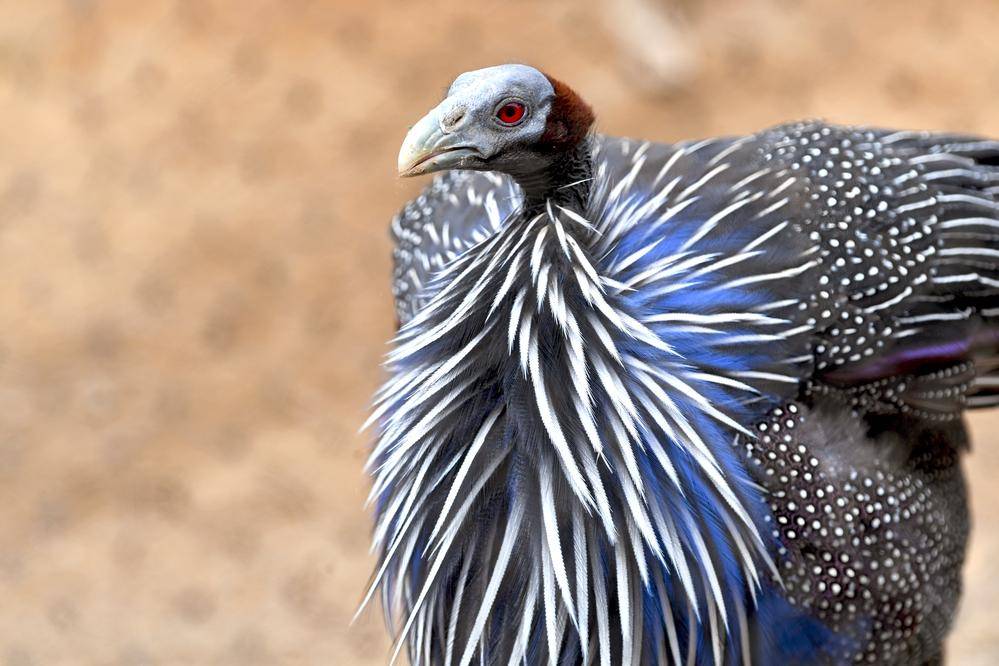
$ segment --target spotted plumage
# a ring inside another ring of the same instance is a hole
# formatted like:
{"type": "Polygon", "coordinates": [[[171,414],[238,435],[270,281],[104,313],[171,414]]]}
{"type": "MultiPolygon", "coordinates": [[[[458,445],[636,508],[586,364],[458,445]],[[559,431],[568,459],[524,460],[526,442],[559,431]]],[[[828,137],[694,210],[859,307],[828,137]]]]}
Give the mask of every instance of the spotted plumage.
{"type": "Polygon", "coordinates": [[[969,138],[836,127],[815,122],[781,126],[751,136],[664,145],[581,133],[570,147],[546,144],[554,122],[591,122],[564,85],[527,68],[494,68],[462,76],[440,108],[445,118],[467,117],[468,131],[431,121],[419,128],[421,150],[400,155],[400,171],[465,167],[441,175],[394,219],[396,305],[400,328],[373,416],[379,436],[371,457],[380,562],[373,583],[412,663],[644,664],[665,663],[931,663],[937,659],[957,601],[968,520],[958,457],[965,444],[962,410],[996,403],[999,341],[999,143],[969,138]],[[510,99],[510,90],[532,111],[522,131],[488,123],[490,110],[510,99]]]}

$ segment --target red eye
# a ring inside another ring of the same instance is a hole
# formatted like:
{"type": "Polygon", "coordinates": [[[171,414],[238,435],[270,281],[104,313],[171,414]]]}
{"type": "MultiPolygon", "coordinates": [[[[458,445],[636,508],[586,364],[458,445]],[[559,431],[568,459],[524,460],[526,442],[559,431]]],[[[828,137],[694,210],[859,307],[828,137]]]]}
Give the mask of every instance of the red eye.
{"type": "Polygon", "coordinates": [[[524,105],[518,102],[508,102],[499,108],[496,114],[497,119],[504,124],[511,125],[515,124],[523,118],[526,110],[524,105]]]}

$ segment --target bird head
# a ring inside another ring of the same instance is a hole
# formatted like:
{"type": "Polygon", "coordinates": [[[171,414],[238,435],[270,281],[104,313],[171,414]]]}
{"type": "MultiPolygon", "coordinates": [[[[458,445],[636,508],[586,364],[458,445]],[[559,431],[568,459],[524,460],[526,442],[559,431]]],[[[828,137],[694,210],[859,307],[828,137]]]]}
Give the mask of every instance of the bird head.
{"type": "Polygon", "coordinates": [[[568,86],[530,66],[509,64],[462,73],[451,85],[444,100],[409,130],[399,154],[398,171],[400,176],[413,176],[450,169],[460,169],[505,172],[517,178],[542,172],[557,160],[558,156],[575,148],[585,137],[593,124],[594,116],[589,106],[568,86]]]}

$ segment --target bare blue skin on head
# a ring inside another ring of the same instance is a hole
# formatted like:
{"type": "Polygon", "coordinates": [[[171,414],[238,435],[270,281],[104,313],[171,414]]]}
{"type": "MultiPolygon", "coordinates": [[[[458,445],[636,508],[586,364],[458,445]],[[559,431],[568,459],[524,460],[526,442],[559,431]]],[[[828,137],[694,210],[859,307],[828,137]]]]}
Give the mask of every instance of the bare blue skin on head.
{"type": "Polygon", "coordinates": [[[516,163],[523,154],[517,147],[535,144],[544,132],[555,91],[547,77],[535,68],[517,64],[508,64],[463,73],[452,83],[444,100],[412,127],[404,140],[398,159],[399,176],[414,176],[449,169],[502,170],[506,162],[516,163]],[[496,118],[497,109],[512,101],[522,103],[526,110],[524,118],[515,125],[505,125],[496,118]]]}

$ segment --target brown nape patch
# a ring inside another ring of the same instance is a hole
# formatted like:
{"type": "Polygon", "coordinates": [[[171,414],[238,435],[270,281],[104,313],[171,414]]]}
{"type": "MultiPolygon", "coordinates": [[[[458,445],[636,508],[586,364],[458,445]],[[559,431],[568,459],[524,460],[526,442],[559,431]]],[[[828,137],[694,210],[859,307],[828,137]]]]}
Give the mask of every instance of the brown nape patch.
{"type": "Polygon", "coordinates": [[[595,117],[591,107],[574,91],[566,84],[546,74],[555,91],[555,97],[546,123],[545,130],[538,143],[551,149],[566,150],[577,145],[587,134],[594,123],[595,117]]]}

